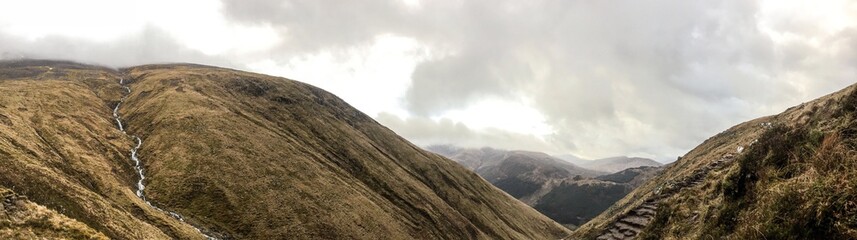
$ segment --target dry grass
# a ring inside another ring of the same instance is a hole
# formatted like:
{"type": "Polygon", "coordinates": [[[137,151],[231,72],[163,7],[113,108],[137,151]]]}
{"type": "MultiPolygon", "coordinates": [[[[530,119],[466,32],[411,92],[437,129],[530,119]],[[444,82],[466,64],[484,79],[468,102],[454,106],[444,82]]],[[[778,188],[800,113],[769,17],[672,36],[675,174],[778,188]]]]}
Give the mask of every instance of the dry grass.
{"type": "Polygon", "coordinates": [[[145,139],[140,154],[147,170],[147,195],[158,205],[186,216],[188,221],[233,238],[350,239],[546,239],[565,235],[569,231],[447,159],[422,151],[331,94],[311,86],[285,79],[197,65],[157,65],[132,68],[125,72],[65,62],[27,61],[0,63],[0,185],[12,188],[47,209],[33,208],[34,218],[10,225],[2,233],[25,234],[2,237],[19,238],[64,236],[66,227],[93,236],[120,239],[192,239],[201,237],[195,230],[147,206],[131,192],[136,178],[128,155],[132,141],[115,128],[110,112],[123,93],[116,81],[125,73],[130,74],[133,93],[120,109],[130,132],[145,139]],[[52,210],[69,218],[51,218],[52,210]],[[49,226],[40,230],[25,230],[36,225],[49,226]]]}
{"type": "Polygon", "coordinates": [[[634,191],[605,213],[575,232],[574,237],[585,238],[598,232],[618,214],[639,204],[641,200],[650,195],[662,184],[678,178],[728,153],[734,153],[737,146],[746,146],[745,150],[727,168],[709,173],[703,183],[680,191],[662,202],[664,208],[641,236],[642,239],[857,239],[857,154],[857,94],[853,86],[841,91],[789,109],[781,114],[751,121],[732,128],[707,140],[670,167],[660,176],[634,191]],[[772,128],[759,127],[768,122],[774,123],[772,128]]]}
{"type": "Polygon", "coordinates": [[[108,239],[105,235],[76,220],[67,217],[45,207],[34,203],[4,188],[0,187],[0,239],[94,239],[92,240],[108,239]]]}
{"type": "Polygon", "coordinates": [[[741,207],[734,207],[727,214],[735,218],[720,222],[732,228],[721,232],[713,231],[710,236],[728,236],[737,238],[796,239],[818,238],[857,239],[857,214],[854,210],[857,193],[854,180],[857,168],[855,151],[843,143],[838,132],[829,132],[817,137],[812,134],[802,134],[800,129],[793,129],[791,134],[785,134],[792,142],[788,144],[779,143],[780,146],[792,149],[770,149],[786,155],[770,153],[763,159],[748,157],[745,161],[761,162],[760,166],[743,166],[757,173],[759,178],[747,183],[747,194],[729,199],[721,209],[728,209],[736,204],[741,207]]]}
{"type": "Polygon", "coordinates": [[[118,72],[102,68],[68,63],[39,61],[35,62],[0,62],[0,114],[5,121],[0,122],[0,184],[28,197],[32,201],[85,224],[111,238],[122,239],[171,239],[176,238],[191,239],[200,237],[196,231],[159,212],[153,210],[131,192],[134,176],[128,156],[132,141],[117,130],[111,117],[111,108],[122,94],[117,82],[118,72]]]}
{"type": "Polygon", "coordinates": [[[184,65],[153,65],[127,69],[128,73],[135,79],[131,86],[134,91],[121,111],[129,120],[129,131],[142,137],[144,141],[141,153],[150,177],[147,192],[152,201],[188,216],[192,221],[237,238],[414,239],[547,239],[564,235],[567,230],[520,202],[501,192],[477,176],[451,161],[419,149],[333,95],[311,86],[285,79],[224,69],[184,65]]]}

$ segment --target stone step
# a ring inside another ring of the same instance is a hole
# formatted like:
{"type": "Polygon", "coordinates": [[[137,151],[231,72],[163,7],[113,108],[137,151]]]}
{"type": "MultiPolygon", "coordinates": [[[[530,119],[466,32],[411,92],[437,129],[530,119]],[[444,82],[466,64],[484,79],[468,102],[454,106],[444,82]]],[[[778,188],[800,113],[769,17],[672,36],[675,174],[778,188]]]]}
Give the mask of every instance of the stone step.
{"type": "Polygon", "coordinates": [[[650,203],[646,203],[642,204],[638,207],[640,208],[653,210],[657,210],[657,205],[650,203]]]}
{"type": "Polygon", "coordinates": [[[611,228],[609,231],[612,236],[617,239],[625,239],[625,235],[618,230],[620,229],[615,228],[611,228]]]}
{"type": "Polygon", "coordinates": [[[614,226],[618,228],[620,232],[625,233],[626,236],[628,231],[635,233],[633,234],[635,235],[641,231],[641,227],[645,227],[643,226],[637,226],[633,224],[629,224],[621,221],[615,223],[614,226]]]}
{"type": "Polygon", "coordinates": [[[628,224],[635,225],[640,227],[644,227],[648,225],[652,218],[653,217],[633,216],[628,216],[618,220],[621,222],[628,224]]]}
{"type": "Polygon", "coordinates": [[[651,209],[639,208],[633,210],[637,215],[644,216],[654,216],[656,213],[657,212],[651,209]]]}
{"type": "Polygon", "coordinates": [[[626,238],[627,239],[631,239],[635,237],[635,236],[639,234],[638,230],[637,232],[628,230],[629,231],[622,232],[625,234],[626,238]]]}
{"type": "Polygon", "coordinates": [[[601,235],[596,238],[598,240],[615,240],[615,238],[610,234],[603,234],[605,235],[601,235]]]}

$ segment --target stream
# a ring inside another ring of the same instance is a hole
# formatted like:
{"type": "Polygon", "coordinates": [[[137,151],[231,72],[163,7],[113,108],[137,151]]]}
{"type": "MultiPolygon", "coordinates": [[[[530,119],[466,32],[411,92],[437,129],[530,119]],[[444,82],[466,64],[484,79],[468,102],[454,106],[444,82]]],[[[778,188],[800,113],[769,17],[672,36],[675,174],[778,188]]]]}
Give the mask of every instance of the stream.
{"type": "Polygon", "coordinates": [[[119,81],[120,86],[125,90],[125,94],[116,105],[113,110],[113,116],[119,130],[123,132],[127,136],[131,138],[136,142],[135,146],[131,149],[130,156],[131,159],[134,163],[134,169],[138,176],[138,180],[136,184],[136,195],[146,203],[147,205],[156,210],[167,214],[183,223],[187,224],[197,231],[207,239],[212,240],[217,240],[217,238],[207,235],[199,228],[185,221],[183,216],[177,213],[160,208],[156,206],[146,199],[144,192],[145,187],[144,180],[146,179],[145,174],[144,167],[138,155],[138,151],[142,145],[142,139],[135,135],[130,135],[125,131],[125,127],[122,123],[122,119],[118,111],[120,106],[128,97],[131,93],[131,88],[125,85],[124,78],[120,78],[119,81]]]}

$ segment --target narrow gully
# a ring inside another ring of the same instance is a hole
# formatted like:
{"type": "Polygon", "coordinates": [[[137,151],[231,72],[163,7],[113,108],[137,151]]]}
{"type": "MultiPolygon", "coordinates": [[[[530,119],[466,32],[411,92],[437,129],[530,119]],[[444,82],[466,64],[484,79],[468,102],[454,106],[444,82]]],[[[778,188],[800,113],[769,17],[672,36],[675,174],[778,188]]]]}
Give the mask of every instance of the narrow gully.
{"type": "Polygon", "coordinates": [[[135,135],[129,135],[125,130],[125,126],[123,126],[121,117],[118,111],[121,104],[131,95],[131,88],[125,85],[124,78],[120,78],[119,83],[122,88],[126,90],[124,95],[116,105],[113,110],[113,116],[119,130],[123,132],[127,136],[135,140],[136,144],[131,150],[130,158],[134,163],[134,169],[138,176],[138,180],[136,184],[136,195],[146,203],[147,205],[156,210],[167,214],[172,217],[192,227],[204,237],[210,240],[217,240],[217,238],[207,235],[199,228],[185,221],[184,217],[180,214],[160,208],[156,206],[146,199],[144,192],[145,187],[144,182],[146,178],[144,174],[144,167],[138,155],[138,151],[142,145],[142,139],[135,135]]]}

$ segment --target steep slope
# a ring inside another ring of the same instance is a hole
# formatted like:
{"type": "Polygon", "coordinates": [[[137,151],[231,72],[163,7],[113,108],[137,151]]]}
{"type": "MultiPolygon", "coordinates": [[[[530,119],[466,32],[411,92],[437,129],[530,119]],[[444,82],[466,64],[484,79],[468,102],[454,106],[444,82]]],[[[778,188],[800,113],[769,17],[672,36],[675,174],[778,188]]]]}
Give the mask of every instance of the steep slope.
{"type": "Polygon", "coordinates": [[[661,169],[654,167],[642,167],[607,175],[578,167],[543,153],[520,151],[507,151],[488,148],[473,149],[456,147],[447,145],[428,146],[429,150],[447,156],[463,165],[476,171],[481,176],[502,190],[526,203],[552,219],[572,229],[586,222],[623,197],[642,182],[655,175],[661,169]]]}
{"type": "Polygon", "coordinates": [[[855,85],[841,91],[789,109],[781,114],[749,121],[729,129],[707,140],[666,169],[662,174],[638,188],[601,215],[575,232],[570,239],[628,239],[637,237],[644,239],[857,239],[857,202],[857,170],[857,94],[855,85]]]}
{"type": "Polygon", "coordinates": [[[613,157],[601,159],[576,161],[579,166],[586,168],[604,172],[615,173],[629,168],[646,167],[658,167],[664,165],[654,160],[645,158],[633,157],[620,156],[618,157],[613,157]]]}
{"type": "Polygon", "coordinates": [[[346,238],[369,239],[389,238],[400,239],[506,239],[553,238],[566,232],[560,226],[521,203],[507,196],[477,176],[449,160],[421,150],[331,94],[312,86],[285,79],[224,69],[191,65],[151,65],[126,69],[134,91],[127,100],[127,106],[119,112],[128,119],[129,132],[141,137],[145,143],[140,150],[150,179],[146,188],[149,199],[189,216],[199,225],[209,226],[217,232],[240,238],[346,238]]]}
{"type": "Polygon", "coordinates": [[[82,223],[39,205],[28,200],[25,196],[17,194],[8,189],[0,187],[0,239],[108,239],[107,237],[82,223]]]}
{"type": "MultiPolygon", "coordinates": [[[[242,239],[278,238],[295,239],[549,239],[568,234],[567,230],[524,204],[512,198],[448,159],[420,150],[334,96],[315,87],[285,79],[225,69],[185,64],[144,66],[118,70],[57,61],[20,61],[0,63],[0,188],[11,189],[46,209],[37,213],[73,227],[72,231],[96,238],[129,239],[203,239],[194,226],[216,237],[242,239]],[[140,175],[130,155],[134,148],[145,177],[145,201],[136,192],[140,175]],[[112,112],[115,108],[127,135],[117,127],[112,112]],[[127,91],[119,82],[134,90],[122,100],[127,91]],[[132,136],[140,137],[142,145],[138,145],[132,136]],[[184,222],[170,213],[182,214],[184,222]]],[[[69,236],[67,231],[47,228],[32,231],[39,237],[69,236]]],[[[10,228],[0,221],[0,234],[10,228]]],[[[29,235],[14,235],[10,238],[25,238],[29,235]]]]}
{"type": "Polygon", "coordinates": [[[110,238],[118,239],[145,238],[161,239],[178,238],[185,239],[202,238],[199,234],[189,226],[147,206],[145,202],[136,197],[131,187],[135,179],[129,155],[132,142],[115,127],[110,111],[120,97],[123,90],[118,86],[118,73],[109,69],[66,62],[46,61],[16,61],[0,63],[0,187],[10,188],[19,194],[26,195],[29,200],[80,222],[110,238]]]}
{"type": "Polygon", "coordinates": [[[574,229],[592,219],[633,190],[630,185],[606,181],[591,179],[565,179],[557,181],[552,181],[544,185],[534,194],[524,199],[523,200],[540,212],[570,229],[574,229]]]}

